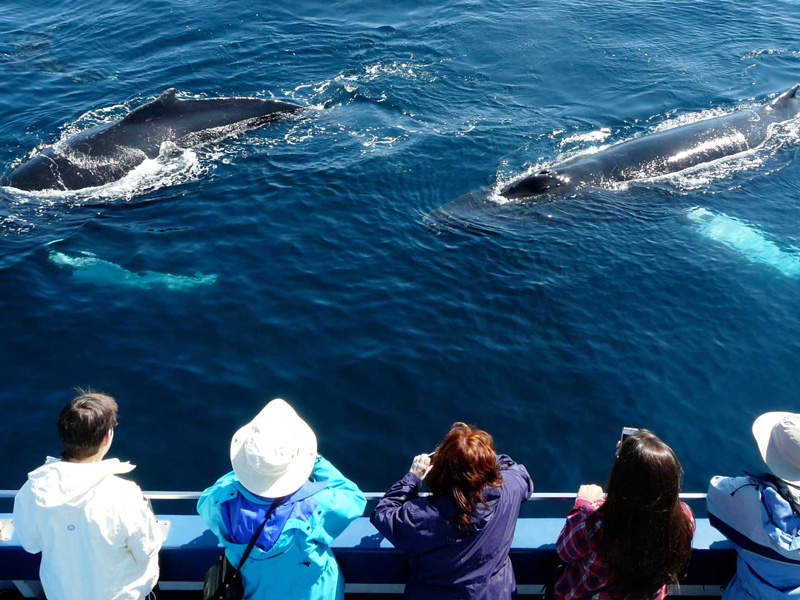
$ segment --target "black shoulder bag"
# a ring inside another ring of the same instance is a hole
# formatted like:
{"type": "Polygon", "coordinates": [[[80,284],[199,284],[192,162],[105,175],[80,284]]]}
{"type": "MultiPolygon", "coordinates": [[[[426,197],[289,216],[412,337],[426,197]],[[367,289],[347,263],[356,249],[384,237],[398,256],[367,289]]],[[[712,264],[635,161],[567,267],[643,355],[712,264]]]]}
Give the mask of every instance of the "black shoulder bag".
{"type": "Polygon", "coordinates": [[[274,511],[284,498],[277,498],[272,503],[263,521],[254,534],[248,544],[235,570],[229,561],[224,551],[216,564],[209,569],[205,575],[203,587],[203,600],[243,600],[244,591],[241,574],[241,568],[249,556],[257,540],[274,511]]]}

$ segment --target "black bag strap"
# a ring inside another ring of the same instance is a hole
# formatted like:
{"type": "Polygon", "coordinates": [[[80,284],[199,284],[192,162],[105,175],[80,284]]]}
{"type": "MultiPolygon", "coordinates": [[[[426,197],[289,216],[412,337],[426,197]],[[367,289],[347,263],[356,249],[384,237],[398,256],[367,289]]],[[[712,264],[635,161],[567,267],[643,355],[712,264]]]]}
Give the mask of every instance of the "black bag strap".
{"type": "Polygon", "coordinates": [[[238,573],[242,566],[250,554],[258,538],[261,534],[267,522],[277,507],[286,497],[281,497],[275,499],[268,510],[264,519],[249,542],[236,569],[238,573]]]}

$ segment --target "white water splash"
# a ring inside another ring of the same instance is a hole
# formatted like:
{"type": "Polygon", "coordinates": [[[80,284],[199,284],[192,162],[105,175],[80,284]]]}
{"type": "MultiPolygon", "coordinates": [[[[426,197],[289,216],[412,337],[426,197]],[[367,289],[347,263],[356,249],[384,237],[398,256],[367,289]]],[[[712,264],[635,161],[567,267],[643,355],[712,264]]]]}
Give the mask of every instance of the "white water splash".
{"type": "Polygon", "coordinates": [[[28,233],[34,230],[36,226],[34,222],[17,215],[7,215],[0,218],[0,233],[7,234],[23,234],[28,233]]]}
{"type": "Polygon", "coordinates": [[[606,127],[597,130],[585,133],[577,133],[566,137],[559,141],[559,146],[561,147],[570,144],[585,142],[604,142],[612,133],[611,128],[606,127]]]}
{"type": "Polygon", "coordinates": [[[163,142],[158,157],[151,159],[146,159],[120,179],[100,186],[84,188],[79,190],[44,190],[29,192],[9,187],[2,188],[18,204],[25,204],[34,201],[41,204],[68,204],[77,206],[102,200],[107,202],[120,201],[128,201],[138,196],[166,187],[178,185],[195,180],[208,171],[209,167],[203,165],[196,150],[180,148],[172,142],[163,142]]]}

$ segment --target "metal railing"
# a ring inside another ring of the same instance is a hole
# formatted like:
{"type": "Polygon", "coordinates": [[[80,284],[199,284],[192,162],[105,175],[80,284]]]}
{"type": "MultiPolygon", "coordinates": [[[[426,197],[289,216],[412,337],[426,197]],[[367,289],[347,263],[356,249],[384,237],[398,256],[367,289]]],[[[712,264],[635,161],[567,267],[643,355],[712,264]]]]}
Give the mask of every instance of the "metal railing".
{"type": "MultiPolygon", "coordinates": [[[[197,500],[201,496],[201,492],[166,491],[145,491],[143,493],[146,498],[153,500],[197,500]]],[[[537,492],[532,494],[528,500],[574,500],[578,494],[574,493],[554,492],[548,493],[537,492]]],[[[681,493],[679,497],[683,500],[706,500],[706,493],[681,493]]],[[[12,499],[17,495],[17,490],[0,490],[0,499],[12,499]]],[[[365,492],[364,495],[368,500],[380,499],[384,494],[383,492],[365,492]]],[[[420,495],[427,495],[426,492],[420,495]]]]}

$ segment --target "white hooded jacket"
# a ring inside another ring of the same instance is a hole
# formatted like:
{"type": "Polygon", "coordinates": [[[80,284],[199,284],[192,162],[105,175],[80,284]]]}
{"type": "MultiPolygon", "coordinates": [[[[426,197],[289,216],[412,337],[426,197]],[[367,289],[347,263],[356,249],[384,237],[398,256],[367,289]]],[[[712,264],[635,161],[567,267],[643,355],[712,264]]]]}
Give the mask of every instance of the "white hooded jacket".
{"type": "Polygon", "coordinates": [[[72,463],[49,457],[44,465],[30,473],[28,480],[16,496],[13,517],[15,531],[24,549],[31,553],[43,552],[39,576],[48,600],[138,600],[150,593],[158,578],[158,552],[161,546],[161,535],[155,519],[138,486],[116,475],[133,471],[134,465],[113,459],[92,463],[72,463]]]}

